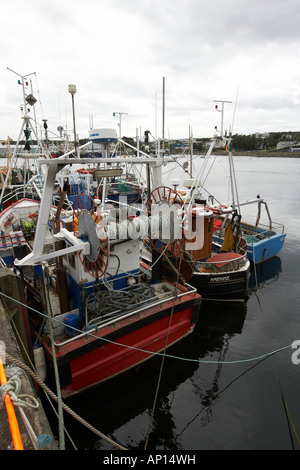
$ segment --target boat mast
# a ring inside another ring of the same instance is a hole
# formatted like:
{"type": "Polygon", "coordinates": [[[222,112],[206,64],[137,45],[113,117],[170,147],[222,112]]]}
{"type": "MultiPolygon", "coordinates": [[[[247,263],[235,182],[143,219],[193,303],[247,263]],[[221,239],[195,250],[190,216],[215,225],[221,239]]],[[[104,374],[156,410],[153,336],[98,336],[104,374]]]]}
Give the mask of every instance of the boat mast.
{"type": "Polygon", "coordinates": [[[76,85],[72,84],[69,84],[68,86],[68,90],[72,97],[72,103],[73,121],[74,139],[75,155],[76,153],[77,158],[79,158],[80,157],[78,145],[77,140],[76,130],[75,121],[75,113],[74,100],[74,96],[77,90],[76,89],[76,85]]]}
{"type": "Polygon", "coordinates": [[[241,214],[240,207],[238,192],[237,187],[235,171],[233,159],[232,148],[232,139],[230,135],[230,137],[228,147],[228,151],[230,170],[230,174],[232,191],[233,203],[233,209],[237,209],[236,208],[237,205],[239,215],[241,214]],[[236,203],[235,200],[235,196],[236,198],[236,203]]]}
{"type": "Polygon", "coordinates": [[[165,77],[163,77],[163,92],[162,109],[162,152],[164,153],[165,142],[164,141],[165,122],[165,77]]]}
{"type": "Polygon", "coordinates": [[[190,124],[189,127],[189,135],[190,153],[190,175],[192,179],[192,174],[193,170],[192,166],[193,160],[193,137],[192,128],[190,124]]]}
{"type": "Polygon", "coordinates": [[[29,136],[29,126],[34,133],[38,146],[40,146],[44,155],[49,159],[48,149],[45,149],[36,132],[34,128],[31,124],[31,118],[29,117],[27,107],[28,105],[33,106],[37,101],[31,93],[26,96],[25,89],[25,85],[28,85],[28,81],[27,77],[36,73],[34,72],[23,76],[8,67],[6,68],[21,78],[17,82],[22,85],[23,101],[22,110],[24,114],[22,117],[23,120],[20,131],[13,154],[10,163],[4,183],[2,189],[0,197],[0,208],[2,205],[3,199],[13,166],[17,159],[17,153],[23,131],[29,136]]]}
{"type": "Polygon", "coordinates": [[[229,132],[229,137],[227,137],[223,127],[224,123],[224,103],[232,103],[231,101],[219,100],[213,100],[217,103],[221,103],[221,110],[218,109],[218,105],[215,106],[215,109],[221,113],[221,127],[220,136],[221,142],[224,142],[228,147],[229,166],[232,197],[232,203],[233,209],[238,208],[238,212],[240,215],[240,207],[236,180],[234,164],[233,160],[232,147],[232,142],[231,129],[229,132]]]}

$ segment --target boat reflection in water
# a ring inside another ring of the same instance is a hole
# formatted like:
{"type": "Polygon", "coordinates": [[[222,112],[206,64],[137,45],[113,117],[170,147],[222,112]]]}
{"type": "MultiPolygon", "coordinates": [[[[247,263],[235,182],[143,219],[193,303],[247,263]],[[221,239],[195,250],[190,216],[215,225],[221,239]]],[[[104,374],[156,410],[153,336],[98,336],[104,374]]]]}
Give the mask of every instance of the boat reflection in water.
{"type": "MultiPolygon", "coordinates": [[[[221,398],[226,398],[225,391],[232,387],[253,368],[253,363],[234,371],[233,375],[227,375],[228,368],[221,362],[228,360],[228,351],[231,343],[242,335],[247,313],[247,303],[220,303],[202,302],[200,318],[193,333],[168,350],[168,354],[173,357],[165,356],[157,399],[154,406],[154,399],[161,369],[162,357],[158,356],[152,360],[151,367],[144,364],[131,371],[125,376],[100,385],[94,389],[86,392],[84,402],[78,397],[70,398],[70,406],[96,427],[129,449],[143,449],[148,431],[149,435],[148,448],[177,450],[182,448],[187,449],[187,443],[195,442],[194,430],[197,422],[201,429],[214,422],[214,410],[221,398]],[[152,408],[155,406],[153,421],[150,426],[152,408]],[[199,361],[213,361],[213,364],[203,364],[199,361]],[[191,359],[181,360],[177,358],[191,359]]],[[[276,282],[281,271],[281,261],[278,256],[256,267],[256,275],[259,288],[266,287],[271,282],[276,282]]],[[[82,427],[72,420],[73,437],[79,436],[77,444],[86,449],[110,449],[111,445],[88,432],[82,434],[82,427]]],[[[255,292],[256,284],[254,268],[252,266],[249,295],[255,292]]]]}
{"type": "Polygon", "coordinates": [[[271,282],[273,282],[277,280],[281,271],[281,260],[278,256],[272,257],[274,258],[269,259],[258,265],[252,266],[251,269],[249,281],[249,287],[250,291],[254,292],[257,288],[262,288],[267,286],[271,282]]]}
{"type": "MultiPolygon", "coordinates": [[[[207,420],[211,412],[211,407],[221,392],[218,382],[223,364],[213,364],[210,369],[205,368],[202,373],[199,361],[213,358],[216,362],[224,360],[230,339],[242,332],[246,311],[246,305],[240,303],[222,305],[218,302],[216,305],[206,304],[201,311],[200,321],[196,325],[194,332],[169,349],[167,357],[158,356],[152,359],[151,366],[143,364],[128,372],[125,376],[113,379],[85,392],[84,400],[79,396],[70,397],[68,403],[72,409],[106,435],[130,449],[143,449],[149,431],[148,449],[164,449],[177,450],[181,448],[180,444],[181,434],[185,433],[194,420],[201,418],[207,420]],[[183,410],[182,406],[187,407],[185,412],[180,412],[181,418],[178,417],[179,408],[183,410]],[[159,383],[159,391],[156,403],[154,397],[159,383]],[[192,401],[191,409],[187,403],[191,397],[192,401]],[[151,414],[154,407],[153,419],[151,422],[151,414]],[[196,400],[197,406],[193,404],[196,400]]],[[[83,435],[81,426],[66,415],[66,428],[71,425],[73,433],[78,436],[77,446],[87,449],[112,449],[111,444],[96,437],[87,431],[83,435]]]]}

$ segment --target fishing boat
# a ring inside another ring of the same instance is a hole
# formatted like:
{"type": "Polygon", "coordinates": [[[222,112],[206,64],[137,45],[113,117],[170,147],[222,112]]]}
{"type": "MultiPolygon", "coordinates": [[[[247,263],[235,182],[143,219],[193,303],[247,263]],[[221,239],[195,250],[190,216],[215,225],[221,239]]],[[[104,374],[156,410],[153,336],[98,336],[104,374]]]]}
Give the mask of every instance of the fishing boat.
{"type": "MultiPolygon", "coordinates": [[[[279,254],[284,244],[286,236],[283,224],[273,221],[266,201],[258,195],[253,201],[240,202],[238,191],[232,150],[233,144],[231,136],[227,137],[221,136],[221,145],[228,150],[228,157],[230,177],[231,195],[232,200],[230,204],[214,203],[215,197],[209,194],[208,208],[212,210],[214,214],[213,231],[213,246],[214,250],[224,250],[224,239],[226,232],[229,237],[229,231],[240,234],[234,238],[243,239],[243,250],[247,250],[247,256],[250,262],[254,264],[259,264],[279,254]],[[244,220],[242,213],[242,207],[252,204],[257,204],[257,210],[256,221],[252,224],[244,220]],[[262,207],[264,207],[267,215],[268,224],[261,223],[261,217],[262,207]]],[[[203,185],[201,182],[201,176],[205,181],[204,173],[208,160],[215,145],[217,139],[212,139],[211,145],[205,157],[204,163],[192,185],[189,193],[185,187],[185,191],[179,190],[179,194],[185,193],[185,202],[192,193],[193,200],[200,199],[206,202],[206,198],[202,195],[203,185]],[[195,197],[196,191],[200,194],[195,197]]],[[[237,251],[232,240],[230,251],[237,251]]],[[[240,242],[238,249],[240,252],[240,242]]],[[[231,237],[233,241],[233,235],[231,237]]]]}
{"type": "MultiPolygon", "coordinates": [[[[250,262],[247,256],[247,246],[238,225],[238,220],[234,219],[232,224],[226,231],[226,237],[219,245],[215,239],[215,231],[218,227],[218,218],[227,216],[233,212],[232,207],[219,204],[213,204],[205,199],[202,194],[201,176],[202,168],[196,178],[189,178],[177,191],[178,181],[175,185],[181,204],[185,209],[185,217],[190,221],[186,224],[189,229],[185,233],[185,245],[183,250],[181,267],[187,279],[197,290],[205,301],[233,301],[242,302],[246,300],[248,293],[248,285],[250,273],[250,262]]],[[[215,143],[213,140],[205,158],[205,163],[210,155],[215,143]]]]}
{"type": "MultiPolygon", "coordinates": [[[[282,248],[283,247],[286,236],[284,225],[276,222],[273,222],[266,201],[259,197],[254,200],[243,203],[239,203],[239,207],[251,204],[257,204],[258,208],[256,222],[252,224],[240,220],[240,229],[247,244],[247,256],[251,263],[256,264],[262,263],[278,255],[282,248]],[[269,224],[264,224],[260,223],[261,211],[261,206],[265,207],[269,224]]],[[[223,215],[217,219],[215,226],[214,238],[214,242],[219,245],[223,243],[224,235],[224,228],[229,223],[231,223],[232,214],[237,213],[232,209],[229,219],[223,215]]]]}
{"type": "MultiPolygon", "coordinates": [[[[110,157],[109,148],[111,141],[109,132],[105,141],[105,131],[102,142],[103,149],[101,158],[70,158],[43,159],[38,162],[47,167],[45,182],[31,252],[15,261],[15,268],[21,272],[26,296],[26,317],[30,327],[31,337],[27,340],[44,353],[48,380],[54,380],[57,366],[62,396],[68,397],[124,372],[153,357],[192,332],[196,323],[201,300],[196,288],[185,282],[179,282],[179,272],[177,279],[169,279],[165,274],[141,261],[140,253],[143,240],[156,236],[161,226],[170,228],[171,220],[166,216],[142,214],[142,207],[138,214],[120,219],[120,212],[103,200],[93,199],[89,194],[79,194],[73,205],[73,215],[60,213],[59,220],[56,213],[55,223],[49,223],[57,172],[68,165],[94,166],[94,177],[107,178],[107,169],[115,170],[125,158],[110,157]]],[[[130,164],[147,164],[152,168],[154,176],[153,181],[159,181],[159,169],[163,163],[160,157],[152,158],[132,157],[130,164]]]]}
{"type": "Polygon", "coordinates": [[[214,235],[213,240],[219,247],[224,241],[224,235],[227,227],[234,223],[242,235],[247,245],[247,255],[251,263],[255,264],[259,264],[278,255],[284,244],[286,236],[283,224],[274,222],[271,217],[267,202],[258,195],[256,199],[244,202],[240,202],[237,186],[232,149],[233,144],[231,136],[227,139],[228,156],[230,171],[230,178],[232,198],[232,202],[227,214],[216,211],[216,218],[214,235]],[[244,220],[242,214],[242,207],[257,204],[256,222],[252,224],[244,220]],[[261,223],[261,210],[264,205],[267,214],[268,224],[261,223]]]}
{"type": "Polygon", "coordinates": [[[211,301],[245,301],[248,293],[248,285],[250,273],[250,263],[247,257],[247,253],[245,241],[239,234],[228,231],[226,237],[221,246],[217,246],[213,241],[214,233],[215,213],[208,205],[193,204],[192,209],[192,225],[194,232],[194,238],[187,241],[186,249],[184,253],[184,257],[191,269],[190,278],[190,283],[197,288],[197,291],[202,295],[203,299],[211,301]],[[197,248],[197,235],[200,229],[200,238],[198,235],[198,240],[204,240],[197,248]],[[229,243],[229,237],[233,243],[229,243]],[[192,249],[188,248],[191,244],[192,249]]]}
{"type": "MultiPolygon", "coordinates": [[[[7,266],[13,266],[15,259],[20,259],[32,251],[32,249],[41,201],[27,198],[22,198],[8,205],[4,210],[0,212],[0,255],[2,259],[2,263],[7,266]]],[[[53,204],[50,209],[49,223],[46,230],[51,231],[55,220],[58,208],[53,204]]],[[[62,211],[66,216],[67,212],[62,211]]]]}
{"type": "Polygon", "coordinates": [[[24,198],[9,206],[0,213],[0,254],[3,265],[13,265],[15,258],[21,258],[28,254],[30,250],[28,243],[29,239],[33,239],[33,233],[38,215],[39,203],[38,201],[24,198]]]}

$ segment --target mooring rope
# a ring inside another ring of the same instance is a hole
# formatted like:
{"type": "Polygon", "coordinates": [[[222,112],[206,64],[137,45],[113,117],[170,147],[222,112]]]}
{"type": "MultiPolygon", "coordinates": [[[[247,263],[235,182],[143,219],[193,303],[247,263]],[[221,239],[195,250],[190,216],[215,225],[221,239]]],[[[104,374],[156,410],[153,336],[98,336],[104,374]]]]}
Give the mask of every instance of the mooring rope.
{"type": "MultiPolygon", "coordinates": [[[[252,362],[268,357],[292,347],[294,342],[263,354],[245,359],[240,359],[228,361],[208,360],[193,359],[189,358],[172,355],[165,353],[155,352],[143,349],[113,341],[103,337],[99,337],[95,335],[89,331],[85,331],[85,334],[92,337],[105,342],[112,343],[125,348],[132,349],[149,354],[155,356],[164,356],[183,361],[190,362],[194,362],[204,364],[236,364],[243,363],[252,362]]],[[[1,295],[39,314],[39,315],[49,318],[46,314],[39,311],[7,295],[0,291],[0,295],[1,295]]],[[[54,316],[53,321],[65,326],[64,323],[58,320],[54,316]]],[[[72,328],[79,333],[83,331],[73,327],[72,328]]]]}
{"type": "Polygon", "coordinates": [[[35,434],[33,429],[24,410],[24,409],[29,408],[36,409],[39,407],[39,403],[37,399],[31,395],[27,394],[20,394],[21,386],[21,380],[17,375],[13,375],[7,382],[0,387],[0,400],[3,405],[6,395],[9,395],[14,406],[18,408],[25,426],[29,435],[33,445],[36,450],[40,448],[40,446],[38,438],[35,434]],[[28,402],[25,398],[30,400],[28,402]]]}
{"type": "MultiPolygon", "coordinates": [[[[38,385],[55,401],[58,402],[58,398],[50,388],[32,371],[30,367],[29,367],[19,360],[15,358],[6,352],[5,354],[8,359],[13,363],[27,372],[38,385]]],[[[126,450],[128,449],[115,442],[112,439],[105,435],[94,427],[88,423],[67,405],[62,401],[62,405],[65,411],[66,411],[74,418],[80,423],[82,424],[91,431],[101,438],[107,441],[117,448],[121,450],[126,450]]]]}

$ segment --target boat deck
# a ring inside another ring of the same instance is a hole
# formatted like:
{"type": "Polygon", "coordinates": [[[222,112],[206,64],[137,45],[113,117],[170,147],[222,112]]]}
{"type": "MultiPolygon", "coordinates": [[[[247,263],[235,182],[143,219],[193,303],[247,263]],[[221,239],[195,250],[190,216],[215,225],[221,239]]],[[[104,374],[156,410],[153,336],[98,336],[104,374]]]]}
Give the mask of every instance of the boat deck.
{"type": "MultiPolygon", "coordinates": [[[[91,331],[108,326],[129,316],[133,316],[137,312],[141,312],[150,306],[155,306],[159,308],[165,301],[184,296],[192,292],[196,292],[196,289],[189,286],[189,289],[182,286],[179,288],[168,282],[161,282],[154,285],[142,284],[116,291],[99,289],[99,290],[90,294],[87,299],[85,317],[83,320],[77,308],[71,312],[58,314],[53,317],[52,325],[54,332],[55,345],[60,346],[67,342],[77,339],[79,335],[85,335],[87,330],[91,331]],[[66,316],[70,315],[77,316],[78,322],[75,320],[74,325],[66,325],[64,321],[66,316]]],[[[57,305],[57,312],[59,312],[58,299],[56,293],[53,291],[50,298],[52,306],[57,305]]]]}

